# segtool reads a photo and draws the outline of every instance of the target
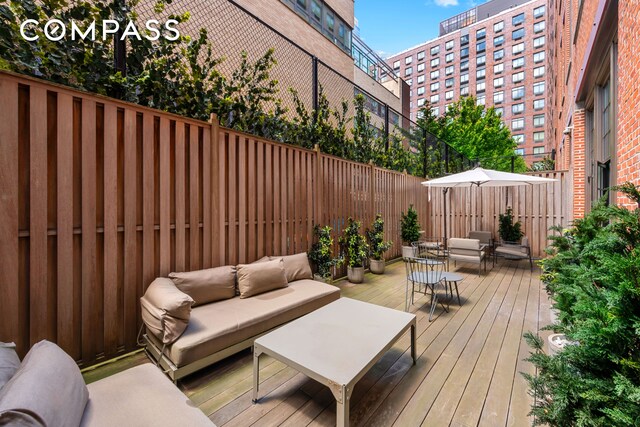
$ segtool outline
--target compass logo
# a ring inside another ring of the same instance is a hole
[[[71,21],[69,26],[59,19],[53,19],[49,20],[42,26],[40,22],[34,19],[26,19],[20,26],[20,32],[22,37],[28,41],[35,41],[39,39],[41,33],[50,41],[59,41],[69,36],[72,40],[82,39],[95,41],[99,31],[103,40],[116,35],[121,29],[120,23],[115,20],[105,20],[99,25],[94,21],[87,25],[83,29],[78,25],[76,21]],[[180,34],[176,27],[179,22],[171,18],[162,24],[157,20],[147,20],[144,26],[146,31],[140,31],[135,22],[129,21],[123,30],[119,40],[124,40],[131,37],[141,40],[144,38],[151,41],[155,41],[162,37],[170,41],[179,40]],[[164,27],[165,34],[159,29]]]

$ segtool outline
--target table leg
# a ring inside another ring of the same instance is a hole
[[[349,427],[349,396],[345,386],[342,386],[342,399],[336,401],[337,405],[337,416],[336,423],[337,427]]]
[[[415,323],[411,325],[411,354],[413,361],[414,366],[417,362],[416,347],[416,325]]]
[[[254,345],[253,360],[253,389],[252,402],[257,404],[258,399],[259,377],[259,358],[261,353],[257,351]]]

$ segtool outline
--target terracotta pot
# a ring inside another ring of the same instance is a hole
[[[348,267],[347,270],[347,275],[349,282],[357,284],[363,282],[364,278],[364,267]]]
[[[402,257],[404,258],[415,257],[415,251],[413,246],[404,246],[403,244],[402,249]]]
[[[378,260],[370,259],[369,261],[370,269],[371,273],[376,274],[383,274],[385,269],[385,261],[383,260]]]

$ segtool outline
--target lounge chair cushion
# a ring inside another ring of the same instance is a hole
[[[260,263],[264,262],[272,260],[271,259],[271,257],[267,256],[263,256],[263,257],[251,263],[254,264]]]
[[[194,301],[193,307],[200,305],[220,300],[231,298],[235,297],[235,289],[236,273],[235,266],[223,266],[221,267],[179,273],[173,272],[169,274],[169,278],[174,282],[177,288],[191,297]]]
[[[0,390],[14,375],[20,366],[20,360],[15,350],[15,343],[6,343],[0,342]]]
[[[281,258],[276,260],[263,262],[255,264],[241,264],[237,266],[238,288],[240,292],[240,298],[246,298],[276,289],[288,286],[284,266],[284,262]]]
[[[469,233],[469,239],[477,239],[482,244],[490,244],[492,240],[492,233],[488,231],[472,231],[470,232]]]
[[[291,283],[286,287],[245,299],[235,298],[193,308],[190,322],[184,334],[174,343],[165,349],[165,354],[176,366],[180,367],[199,360],[313,311],[339,298],[341,293],[337,287],[313,280],[299,280]],[[161,345],[156,337],[148,336],[157,346]]]
[[[308,256],[306,252],[288,256],[270,257],[272,259],[283,259],[286,277],[288,282],[292,282],[298,280],[309,279],[313,279],[313,274],[309,262]]]
[[[504,245],[505,246],[500,246],[495,249],[495,252],[500,255],[504,255],[513,257],[524,258],[529,258],[525,248],[520,246],[516,246]]]
[[[24,359],[19,369],[12,378],[2,389],[0,393],[0,425],[37,426],[78,426],[82,418],[89,394],[81,373],[74,360],[55,344],[47,341],[41,341],[33,346]]]
[[[141,309],[142,319],[150,332],[160,338],[164,344],[170,344],[180,337],[188,325],[192,306],[194,301],[190,296],[179,290],[171,279],[165,278],[157,278],[150,285],[141,299]]]
[[[212,426],[213,424],[155,365],[147,363],[129,369],[88,385],[89,394],[90,398],[80,425],[84,427],[97,427],[128,426],[135,427],[158,426],[162,427],[185,426]]]

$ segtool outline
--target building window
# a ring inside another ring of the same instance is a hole
[[[445,100],[451,100],[453,99],[454,91],[452,90],[450,91],[446,91],[445,94]]]
[[[523,148],[519,148],[514,150],[515,155],[522,156],[526,155],[525,154],[525,149]]]
[[[514,83],[518,83],[523,81],[525,77],[525,73],[526,72],[522,71],[512,75],[512,82]]]
[[[522,53],[524,50],[525,46],[524,42],[520,43],[519,43],[512,46],[512,54],[515,55]]]
[[[535,110],[540,110],[544,108],[545,104],[545,99],[537,99],[539,100],[534,100],[533,105]]]
[[[497,33],[503,30],[504,28],[504,21],[501,21],[494,23],[493,28],[494,33]]]
[[[433,114],[433,115],[438,116],[440,112],[440,108],[438,107],[433,107],[432,106],[431,111]]]
[[[495,61],[500,60],[504,58],[504,49],[501,49],[494,51],[493,57]]]
[[[431,47],[430,52],[432,56],[436,55],[438,54],[440,50],[440,46],[439,45]]]
[[[469,80],[469,74],[467,73],[465,73],[460,76],[460,82],[463,83],[467,83]]]
[[[520,118],[516,119],[513,119],[511,122],[511,126],[512,130],[519,130],[524,129],[524,118]]]
[[[520,86],[518,87],[512,88],[512,99],[515,100],[523,98],[525,93],[525,89],[524,86]]]
[[[405,57],[405,65],[411,64],[413,60],[413,57],[411,56],[407,57]]]
[[[339,17],[321,0],[281,0],[288,6],[341,49],[350,55],[352,54],[351,47],[352,32],[350,27]]]
[[[544,155],[545,153],[545,149],[543,146],[539,146],[537,147],[533,147],[533,154],[536,155]],[[535,138],[535,133],[534,136]]]
[[[513,134],[513,139],[516,144],[523,144],[525,140],[525,135],[523,134],[515,134],[514,136]]]
[[[504,42],[504,37],[505,36],[502,35],[494,37],[494,47],[496,47],[501,46]]]
[[[486,49],[486,43],[485,41],[481,41],[476,44],[476,52],[484,52]]]
[[[499,108],[495,108],[495,111],[496,115],[501,116],[502,116],[504,111],[503,107],[497,107]]]
[[[521,13],[512,17],[512,25],[515,26],[519,25],[523,23],[525,19],[525,17],[524,13]]]
[[[543,114],[539,115],[534,116],[533,121],[534,127],[540,127],[544,126],[545,122],[545,115]]]
[[[439,95],[437,94],[430,96],[430,103],[433,104],[438,103],[439,101]]]
[[[545,134],[545,132],[543,131],[533,132],[533,137],[534,143],[540,143],[544,142]]]
[[[533,14],[534,18],[539,18],[545,15],[546,8],[545,4],[534,9]]]
[[[448,53],[445,57],[445,61],[448,63],[453,61],[454,59],[454,53],[452,52],[450,53]]]
[[[400,67],[400,61],[398,60],[393,62],[393,66],[394,70],[398,70]]]
[[[405,81],[409,87],[410,85],[411,87],[413,79],[409,79]]]
[[[425,93],[425,89],[423,85],[422,87],[418,87],[417,90],[417,95],[419,96],[424,94]]]
[[[454,66],[452,64],[451,66],[447,66],[445,69],[445,73],[446,75],[450,75],[453,74],[454,70]]]
[[[468,86],[464,86],[460,88],[460,94],[461,96],[465,96],[469,94],[469,88]]]
[[[419,84],[424,83],[425,79],[425,75],[421,75],[417,77],[417,83]]]
[[[520,57],[520,58],[513,59],[512,64],[512,68],[516,69],[519,68],[523,67],[525,63],[524,57]]]
[[[503,102],[504,100],[504,92],[502,91],[498,91],[500,92],[494,92],[493,96],[493,100],[494,104],[499,104]]]
[[[421,51],[417,53],[417,60],[419,61],[424,60],[425,56],[425,51]]]
[[[439,58],[435,58],[430,61],[431,68],[439,66],[440,62],[440,60]]]
[[[460,71],[463,71],[468,69],[469,67],[469,61],[467,60],[460,62]]]
[[[417,105],[419,107],[420,107],[424,106],[425,102],[425,99],[423,98],[419,99],[418,98]]]
[[[541,21],[536,23],[535,22],[533,29],[534,27],[534,33],[539,33],[545,30],[546,26],[546,21]]]
[[[494,68],[493,70],[494,74],[498,74],[503,72],[504,70],[504,63],[494,64]]]
[[[494,86],[494,88],[502,87],[504,84],[504,77],[497,77],[499,78],[494,78],[493,84]]]
[[[421,72],[425,70],[425,64],[423,63],[417,65],[417,72]]]
[[[460,38],[460,42],[461,46],[469,43],[469,36],[467,33],[466,35],[462,35]]]
[[[533,91],[534,95],[540,95],[544,94],[545,88],[545,82],[543,81],[544,82],[539,82],[534,84],[533,87]]]
[[[512,107],[512,114],[519,114],[523,113],[525,108],[524,103],[520,103],[516,104],[513,104]]]
[[[518,29],[513,31],[512,34],[512,38],[513,40],[517,40],[521,39],[525,36],[525,32],[524,28],[520,28]]]
[[[485,90],[485,82],[478,82],[476,86],[476,91],[477,93],[486,91]]]
[[[461,48],[460,53],[461,58],[465,58],[469,56],[469,48],[467,47],[463,47],[465,48]]]
[[[476,71],[476,79],[479,80],[484,79],[486,75],[486,70],[485,68],[481,68]]]
[[[439,90],[440,83],[439,82],[435,82],[430,85],[430,88],[431,92],[435,92]]]
[[[481,55],[476,57],[476,65],[484,65],[486,62],[486,55]]]
[[[486,103],[486,99],[485,95],[482,95],[477,97],[476,105],[485,105]]]
[[[435,70],[430,73],[430,76],[431,80],[434,80],[439,78],[439,70]]]
[[[534,54],[534,63],[538,63],[544,61],[545,57],[545,51],[541,51]]]
[[[533,43],[534,49],[539,48],[544,46],[545,42],[545,36],[541,36],[541,37],[534,38]]]
[[[445,49],[447,50],[451,50],[454,46],[454,40],[450,40],[445,43]]]
[[[445,80],[445,87],[449,88],[454,86],[454,78],[449,78]]]
[[[536,78],[543,77],[545,74],[545,66],[539,66],[541,67],[537,67],[533,69],[534,78]]]
[[[408,76],[412,74],[413,68],[411,67],[407,67],[405,70],[405,76]]]
[[[481,28],[476,31],[476,39],[478,40],[484,38],[485,38],[486,34],[486,28]]]

